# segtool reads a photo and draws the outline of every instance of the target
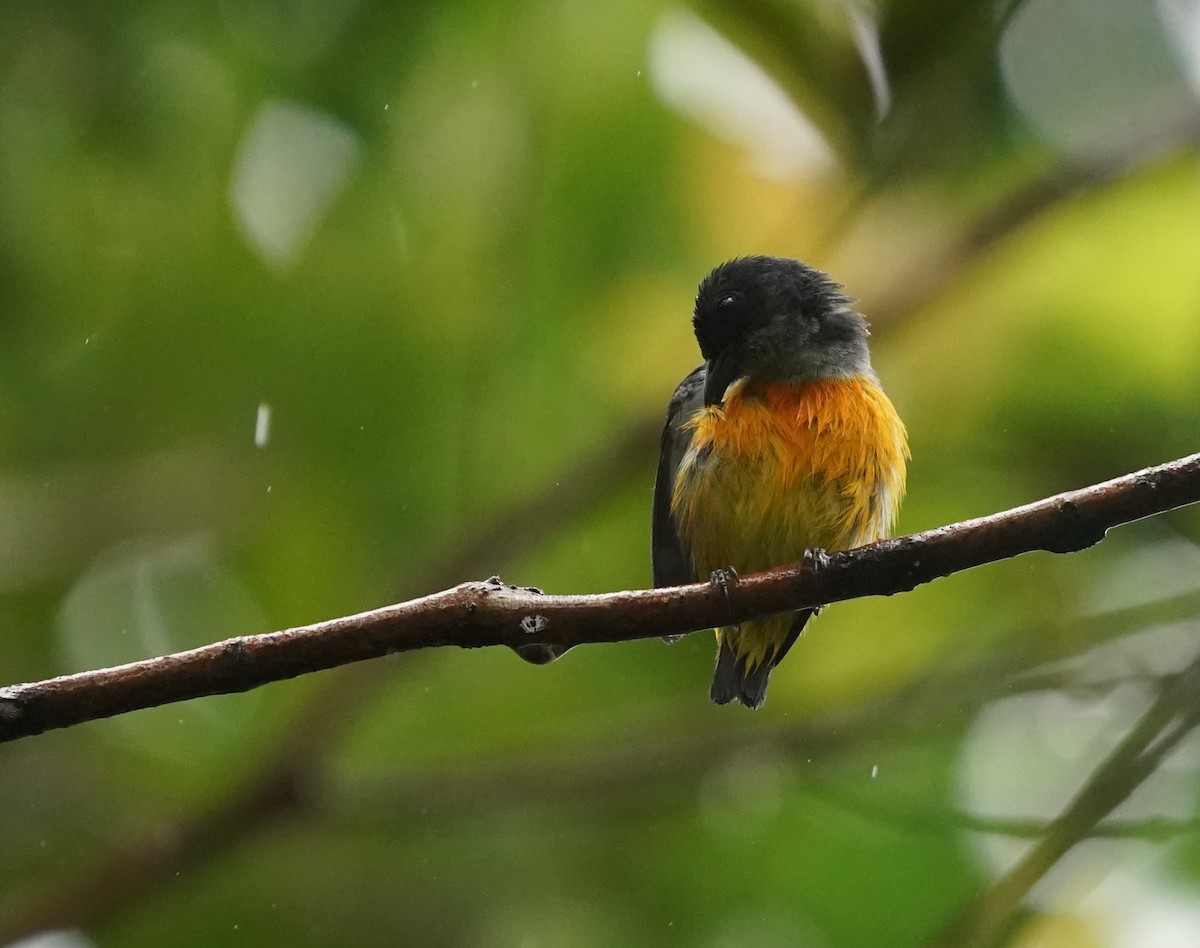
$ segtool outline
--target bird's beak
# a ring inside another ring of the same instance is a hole
[[[731,347],[727,347],[719,356],[706,362],[706,370],[704,392],[704,400],[705,406],[719,405],[723,402],[727,388],[741,375],[736,354]]]

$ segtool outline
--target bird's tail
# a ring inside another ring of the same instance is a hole
[[[785,656],[800,634],[807,620],[814,614],[814,610],[804,610],[796,613],[780,645],[767,651],[760,661],[753,662],[752,657],[738,648],[747,630],[734,628],[722,629],[718,637],[719,645],[710,698],[714,704],[726,704],[736,700],[748,708],[757,709],[763,705],[771,671]]]
[[[757,709],[764,703],[767,685],[773,664],[767,659],[750,669],[747,659],[740,659],[736,656],[730,643],[730,635],[722,635],[719,645],[716,666],[710,692],[712,702],[719,705],[726,704],[736,700],[748,707]]]

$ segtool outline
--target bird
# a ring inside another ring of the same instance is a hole
[[[683,585],[707,579],[725,589],[741,575],[799,560],[810,550],[843,551],[890,535],[905,491],[909,452],[906,428],[879,382],[870,360],[867,321],[841,286],[823,272],[796,259],[759,255],[734,258],[714,268],[699,284],[692,321],[703,362],[682,380],[670,400],[662,435],[653,499],[651,542],[654,587]],[[763,705],[771,672],[785,657],[817,609],[805,609],[716,628],[718,649],[710,696],[715,705],[736,701],[755,710]]]

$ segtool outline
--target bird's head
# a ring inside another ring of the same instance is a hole
[[[705,405],[721,404],[728,386],[738,379],[794,382],[872,374],[866,339],[868,335],[866,320],[851,308],[853,301],[825,274],[797,260],[765,256],[740,257],[716,267],[702,280],[697,294],[692,324],[706,365]]]

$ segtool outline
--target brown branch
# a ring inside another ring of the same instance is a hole
[[[354,662],[427,647],[505,645],[518,650],[545,644],[559,651],[583,643],[612,642],[695,631],[730,622],[869,595],[892,595],[949,574],[1032,551],[1073,552],[1097,543],[1111,527],[1200,501],[1200,458],[1198,454],[1079,490],[1068,492],[1020,508],[828,556],[818,551],[800,562],[745,577],[723,593],[709,584],[584,596],[548,596],[535,589],[505,585],[497,579],[465,584],[422,598],[368,612],[268,634],[239,637],[184,652],[120,666],[0,689],[0,740],[9,740],[143,708],[214,694],[245,691],[265,683]]]

